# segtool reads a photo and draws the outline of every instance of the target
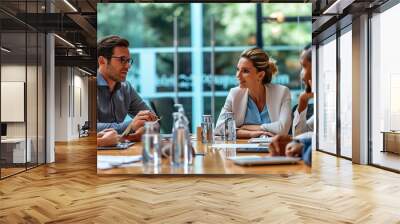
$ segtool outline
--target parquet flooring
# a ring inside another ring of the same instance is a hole
[[[96,175],[96,153],[93,138],[85,139],[67,144],[57,144],[56,155],[56,163],[39,167],[0,181],[0,223],[400,223],[400,175],[368,166],[353,165],[351,162],[318,152],[313,153],[313,174],[277,175],[256,175],[172,177],[168,176],[156,177],[110,176],[100,177]]]
[[[2,167],[1,170],[1,175],[2,177],[6,177],[20,172],[25,171],[25,167],[21,168],[23,167],[19,168],[20,167],[16,168],[6,168]]]

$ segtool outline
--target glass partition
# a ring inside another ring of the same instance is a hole
[[[371,128],[372,154],[371,156],[373,164],[400,171],[400,152],[399,148],[400,142],[400,102],[398,97],[400,94],[400,69],[398,59],[398,52],[400,52],[400,45],[397,43],[400,38],[400,33],[393,27],[397,27],[400,20],[400,6],[399,4],[382,13],[374,15],[371,19],[372,42],[371,57],[371,106],[371,119],[372,123]]]
[[[318,127],[318,149],[324,151],[331,153],[336,154],[336,138],[337,134],[336,119],[336,102],[337,98],[336,83],[336,37],[334,36],[318,47],[318,81],[317,85],[318,91]]]
[[[351,27],[349,27],[350,30],[346,31],[339,37],[340,43],[340,154],[345,157],[352,158],[352,36]]]
[[[1,122],[6,131],[2,135],[1,146],[2,168],[2,177],[8,176],[22,171],[26,169],[26,162],[31,162],[31,152],[29,149],[30,144],[26,140],[26,84],[26,77],[28,68],[26,64],[27,56],[27,50],[26,45],[27,37],[25,32],[18,33],[14,32],[6,33],[3,32],[1,36],[2,49],[7,49],[7,51],[2,50],[1,63]]]
[[[1,5],[1,7],[6,6],[10,9],[15,10],[15,14],[6,14],[0,11],[0,42],[1,50],[0,65],[1,97],[0,101],[2,137],[0,147],[0,179],[17,173],[36,166],[45,162],[45,77],[44,73],[45,57],[45,35],[35,28],[21,21],[26,21],[27,13],[39,13],[43,11],[44,1],[36,1],[32,2],[22,1],[17,2],[13,1],[8,1]]]

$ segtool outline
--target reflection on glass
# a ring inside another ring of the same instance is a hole
[[[318,146],[320,150],[326,151],[332,153],[336,153],[336,41],[332,40],[326,44],[319,47],[318,52],[318,98],[319,109],[318,111],[319,115]]]
[[[31,141],[26,141],[26,132],[25,105],[26,75],[26,71],[28,68],[26,64],[26,45],[25,41],[26,35],[25,33],[2,33],[1,38],[2,46],[5,46],[10,49],[10,52],[1,51],[1,98],[1,122],[7,126],[7,132],[1,141],[1,153],[2,169],[1,171],[2,177],[8,176],[25,170],[25,163],[31,161],[32,152],[30,147],[31,145]]]
[[[340,140],[341,144],[340,151],[341,149],[341,155],[350,158],[352,157],[352,50],[352,32],[350,31],[340,36],[340,69],[341,67],[340,76],[340,116],[341,136]]]
[[[384,139],[383,132],[400,129],[400,112],[399,108],[400,82],[400,70],[398,64],[398,57],[399,47],[398,40],[400,37],[400,33],[392,27],[397,27],[400,20],[400,6],[399,4],[383,12],[373,16],[371,20],[372,39],[371,59],[372,63],[371,86],[371,117],[372,125],[371,129],[372,137],[372,163],[400,171],[400,151],[391,152],[384,147]],[[396,138],[398,142],[399,137]]]
[[[4,127],[0,149],[0,155],[1,178],[11,175],[45,162],[45,82],[44,69],[46,53],[45,52],[45,35],[38,30],[24,24],[0,12],[0,17],[4,20],[10,20],[10,23],[3,23],[1,29],[1,46],[8,51],[1,50],[1,93],[2,97],[1,101],[2,127]],[[28,19],[38,19],[34,13],[45,13],[45,0],[36,1],[10,1],[2,2],[2,6],[10,9],[18,11],[17,17],[23,17],[25,12],[30,14]],[[6,96],[10,103],[2,98]]]

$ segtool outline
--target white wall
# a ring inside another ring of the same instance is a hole
[[[56,67],[55,72],[55,87],[55,141],[67,141],[79,138],[78,128],[78,124],[83,125],[88,119],[88,78],[81,75],[85,75],[75,68],[67,67]]]
[[[27,119],[23,122],[7,122],[7,138],[25,138],[25,133],[29,141],[32,158],[31,162],[37,162],[37,157],[39,160],[39,164],[44,162],[44,120],[44,83],[42,69],[40,66],[29,66],[25,67],[25,64],[3,64],[1,68],[1,81],[13,81],[24,82],[26,86],[26,108],[24,104],[22,114],[26,111]],[[9,108],[1,108],[2,112],[13,113],[13,111]]]
[[[88,121],[88,78],[86,77],[81,77],[82,73],[81,73],[77,70],[75,70],[75,74],[78,71],[80,75],[75,75],[74,74],[74,93],[75,95],[73,96],[74,100],[74,108],[72,124],[73,127],[72,132],[74,136],[78,136],[78,129],[76,128],[78,124],[83,125],[85,121]]]
[[[26,82],[25,78],[26,74],[25,65],[22,65],[15,64],[11,65],[2,65],[1,68],[1,81],[11,81]],[[10,137],[25,137],[25,122],[7,122],[7,136]],[[32,66],[28,66],[27,70],[29,75],[30,71],[34,68]],[[27,95],[30,98],[32,98],[33,94],[32,92],[28,92]],[[1,110],[8,110],[8,108],[1,108]],[[27,103],[32,101],[27,99]],[[30,120],[29,118],[28,116],[28,120]]]

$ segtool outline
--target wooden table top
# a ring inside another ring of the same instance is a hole
[[[229,174],[291,174],[300,172],[305,173],[311,172],[311,167],[305,165],[303,161],[298,162],[297,164],[283,165],[241,166],[237,165],[232,161],[226,158],[235,154],[238,156],[243,156],[254,155],[267,156],[269,153],[236,153],[235,149],[215,149],[210,147],[210,145],[203,144],[199,141],[194,140],[192,143],[196,153],[204,153],[204,155],[197,155],[193,157],[193,164],[190,166],[179,168],[171,167],[169,158],[162,158],[162,164],[159,166],[143,166],[142,162],[137,162],[118,167],[114,167],[109,169],[97,169],[97,174],[104,175],[109,175],[130,174],[134,175],[149,174]],[[125,150],[97,150],[97,156],[128,156],[141,155],[142,151],[142,143],[139,142]],[[242,144],[247,143],[247,140],[238,140],[236,144]]]

